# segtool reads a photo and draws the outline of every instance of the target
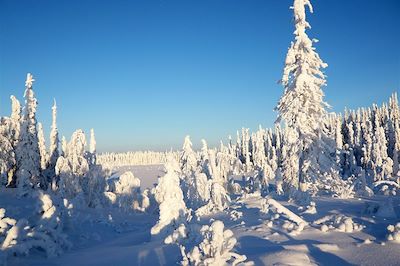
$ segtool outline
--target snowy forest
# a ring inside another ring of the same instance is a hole
[[[143,151],[120,153],[97,153],[94,129],[86,134],[80,128],[68,139],[58,132],[56,100],[51,110],[52,122],[49,132],[49,144],[45,140],[45,130],[36,115],[38,104],[34,90],[34,76],[27,73],[22,103],[12,94],[10,116],[0,119],[0,265],[295,265],[400,265],[400,109],[396,92],[388,96],[387,102],[340,113],[329,112],[330,105],[324,101],[325,73],[326,63],[321,59],[314,46],[316,41],[307,35],[308,23],[305,15],[313,12],[310,0],[294,0],[293,11],[295,32],[284,62],[281,84],[284,91],[276,106],[277,118],[274,128],[261,128],[252,133],[248,128],[239,129],[236,136],[221,140],[219,147],[208,147],[206,139],[201,140],[201,150],[194,150],[189,136],[184,137],[182,150],[161,152]],[[63,100],[57,99],[60,106]]]

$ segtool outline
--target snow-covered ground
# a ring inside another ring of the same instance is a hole
[[[266,206],[266,200],[257,193],[245,195],[235,200],[229,209],[201,219],[199,224],[209,224],[211,218],[223,221],[226,229],[232,230],[238,242],[235,247],[237,253],[244,255],[256,265],[400,265],[400,244],[386,240],[388,232],[387,226],[400,220],[400,199],[393,196],[393,204],[396,217],[385,218],[375,215],[368,206],[384,206],[388,198],[376,196],[366,199],[359,198],[342,200],[329,197],[318,197],[313,199],[316,204],[316,213],[312,210],[299,210],[296,205],[285,201],[276,201],[289,209],[289,215],[284,211],[274,212],[274,205]],[[178,246],[173,244],[164,244],[162,240],[152,239],[150,232],[151,227],[155,225],[158,219],[158,213],[122,212],[115,208],[108,208],[77,213],[74,218],[77,222],[66,228],[69,240],[75,245],[59,257],[46,258],[39,252],[28,257],[20,257],[10,258],[9,265],[160,265],[175,265],[182,260]],[[8,216],[16,218],[29,217],[34,205],[31,200],[24,198],[16,200],[15,191],[11,189],[3,189],[0,194],[0,201],[7,211]],[[141,180],[142,187],[149,187],[157,181],[157,176],[162,174],[162,164],[151,166],[133,166],[116,169],[114,176],[128,170]],[[297,226],[293,214],[300,216],[307,224],[303,230],[296,230]],[[353,219],[350,224],[348,218]]]

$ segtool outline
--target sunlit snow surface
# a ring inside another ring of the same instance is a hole
[[[386,240],[388,224],[396,224],[399,218],[380,218],[363,212],[367,202],[371,203],[384,202],[385,197],[375,197],[371,199],[351,199],[343,200],[331,198],[315,198],[317,214],[303,214],[295,205],[282,201],[278,201],[289,210],[303,218],[308,224],[301,233],[294,233],[290,229],[290,220],[282,213],[279,218],[271,220],[269,216],[261,211],[263,198],[256,194],[251,194],[244,198],[234,200],[230,210],[201,219],[200,224],[209,224],[209,218],[216,218],[223,221],[227,229],[232,230],[238,241],[236,251],[240,254],[246,255],[248,259],[258,265],[400,265],[400,244]],[[150,214],[134,213],[122,213],[114,209],[106,209],[101,211],[92,210],[77,214],[78,221],[65,230],[74,246],[59,257],[45,258],[43,254],[33,254],[28,257],[17,257],[9,259],[9,265],[165,265],[174,265],[182,259],[177,245],[166,245],[160,240],[151,240],[150,230],[159,217],[156,211]],[[28,217],[34,206],[29,199],[16,199],[12,189],[3,189],[0,194],[1,205],[7,209],[7,215],[15,218]],[[115,177],[128,170],[141,180],[142,189],[152,187],[158,176],[163,174],[163,165],[134,166],[117,169],[114,173]],[[364,227],[361,231],[343,232],[333,226],[324,233],[321,229],[321,224],[314,224],[313,222],[326,216],[338,217],[343,216],[351,218],[354,223]],[[393,204],[396,216],[400,217],[400,203],[398,198],[394,198]]]

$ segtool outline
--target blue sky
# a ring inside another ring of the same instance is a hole
[[[91,0],[0,0],[0,115],[8,115],[10,111],[9,95],[14,94],[22,101],[26,72],[32,72],[36,80],[34,87],[39,103],[38,117],[43,123],[48,135],[50,125],[52,100],[56,98],[59,109],[58,123],[61,133],[69,138],[75,129],[82,128],[87,132],[94,127],[99,151],[111,151],[180,148],[184,135],[189,134],[196,145],[204,137],[212,146],[242,127],[257,128],[259,124],[266,127],[272,126],[277,114],[272,111],[284,89],[277,83],[281,76],[285,54],[292,38],[293,26],[290,0],[120,0],[113,1]],[[400,91],[400,0],[313,0],[314,14],[307,16],[312,28],[308,35],[321,41],[315,46],[322,59],[330,65],[326,70],[328,85],[325,89],[326,99],[333,107],[332,111],[342,111],[345,106],[352,108],[385,102],[393,91]]]

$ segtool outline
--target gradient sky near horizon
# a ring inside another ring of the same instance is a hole
[[[197,147],[203,137],[212,147],[242,127],[257,128],[259,124],[265,127],[272,126],[277,114],[272,111],[284,90],[277,82],[281,77],[285,55],[293,36],[291,0],[108,0],[0,0],[0,116],[8,115],[10,111],[9,95],[16,95],[22,102],[26,72],[32,72],[35,78],[34,89],[39,102],[38,120],[42,121],[48,135],[51,121],[51,109],[53,98],[58,101],[58,124],[61,134],[69,137],[76,128],[83,128],[87,133],[91,127],[95,129],[99,151],[160,150],[180,148],[185,135],[189,134]],[[312,29],[308,31],[310,37],[319,39],[316,48],[322,59],[330,65],[326,70],[328,85],[325,89],[326,99],[333,111],[342,112],[345,107],[356,108],[386,101],[392,92],[400,90],[400,0],[313,0],[314,14],[306,13]]]

